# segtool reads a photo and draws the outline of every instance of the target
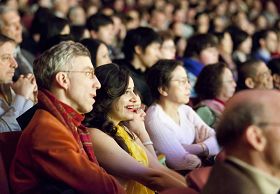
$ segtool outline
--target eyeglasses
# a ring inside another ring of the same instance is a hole
[[[233,79],[229,80],[224,80],[223,83],[229,83],[232,84],[230,83],[235,83],[235,80]]]
[[[86,76],[87,77],[91,79],[94,79],[95,75],[95,71],[92,69],[93,70],[83,71],[61,71],[63,72],[67,72],[72,73],[70,72],[75,73],[84,73]]]
[[[271,70],[267,70],[267,71],[260,73],[259,73],[255,76],[260,79],[264,79],[270,77],[271,77]]]
[[[280,126],[280,122],[260,122],[256,124],[259,126],[270,126],[268,125],[275,126]]]
[[[184,85],[188,83],[189,83],[189,82],[188,78],[184,78],[182,79],[171,79],[171,81],[174,81],[179,83],[179,85]]]

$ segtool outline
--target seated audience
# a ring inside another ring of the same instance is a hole
[[[196,97],[196,95],[193,90],[197,77],[203,68],[205,66],[210,64],[217,63],[218,61],[219,54],[216,45],[217,47],[217,41],[215,37],[213,35],[209,34],[199,34],[192,36],[188,41],[187,46],[185,50],[183,61],[185,67],[188,72],[188,75],[189,79],[192,89],[191,97]]]
[[[44,52],[34,63],[34,72],[39,88],[37,109],[35,113],[21,135],[11,167],[10,174],[11,186],[13,189],[13,193],[75,193],[83,193],[87,194],[98,193],[106,194],[120,193],[124,193],[124,191],[118,182],[111,176],[106,173],[98,164],[90,140],[88,129],[80,124],[84,118],[83,114],[91,111],[93,103],[95,102],[96,90],[100,89],[100,83],[94,73],[94,69],[90,59],[90,53],[82,44],[68,41],[59,44]]]
[[[225,104],[229,99],[234,94],[236,86],[232,73],[228,67],[226,67],[224,63],[218,63],[208,66],[204,67],[199,75],[195,86],[195,90],[197,94],[200,101],[198,105],[197,104],[195,108],[197,113],[205,123],[214,128],[216,128],[217,124],[219,121],[221,116],[224,109]]]
[[[251,59],[239,65],[238,70],[238,75],[237,86],[238,90],[249,89],[272,89],[273,87],[273,82],[272,78],[271,73],[267,66],[263,61],[259,60]]]
[[[158,33],[152,29],[147,27],[139,27],[128,31],[126,36],[124,40],[122,50],[125,56],[125,60],[118,60],[114,61],[119,65],[124,65],[130,72],[135,84],[135,87],[139,93],[140,96],[143,103],[148,106],[151,104],[151,95],[147,84],[145,78],[146,71],[154,64],[160,59],[161,55],[160,51],[161,39]]]
[[[261,60],[266,63],[271,59],[271,55],[277,51],[277,46],[278,40],[276,32],[274,30],[266,29],[265,30],[261,30],[254,33],[253,38],[252,54],[255,59]]]
[[[274,88],[279,90],[280,88],[280,58],[275,58],[271,60],[270,60],[267,65],[270,70],[272,75]]]
[[[97,159],[102,167],[117,178],[123,186],[128,194],[133,194],[137,193],[142,194],[154,193],[154,191],[160,191],[174,187],[182,187],[186,185],[184,178],[178,174],[162,165],[158,162],[154,155],[144,147],[152,143],[149,137],[142,143],[140,138],[128,128],[124,126],[122,122],[136,119],[137,116],[135,112],[138,104],[136,95],[134,92],[134,83],[127,70],[115,64],[107,64],[96,68],[96,75],[102,85],[101,89],[97,91],[96,101],[90,114],[87,115],[86,125],[91,128],[90,130],[92,142]],[[138,122],[133,123],[135,128],[141,128],[145,130],[143,120],[138,118]]]
[[[159,58],[164,59],[175,59],[176,53],[176,48],[175,43],[173,38],[173,34],[169,31],[165,30],[167,31],[160,31],[159,34],[162,40],[162,42],[160,47],[161,57]]]
[[[15,60],[14,55],[16,44],[13,40],[5,36],[0,35],[0,132],[16,131],[20,131],[21,129],[16,119],[19,116],[33,106],[36,101],[36,97],[37,87],[34,75],[30,74],[25,75],[20,75],[16,82],[12,82],[15,70],[18,66]]]
[[[238,29],[233,29],[235,30],[231,31],[231,35],[233,42],[233,50],[232,57],[236,65],[243,63],[249,59],[250,57],[252,46],[252,39],[250,35],[246,32],[242,30]]]
[[[267,194],[278,193],[280,186],[279,150],[280,128],[279,117],[280,101],[279,103],[280,94],[278,91],[258,90],[241,91],[232,97],[228,102],[219,126],[217,130],[217,139],[220,145],[224,148],[226,155],[226,159],[222,162],[217,162],[214,166],[202,194],[260,194]]]
[[[189,106],[185,105],[189,101],[190,91],[190,83],[189,85],[187,74],[183,66],[182,62],[174,60],[159,60],[149,71],[147,77],[147,82],[150,87],[151,92],[154,99],[154,104],[151,105],[146,112],[145,125],[157,151],[166,155],[167,165],[176,170],[190,170],[201,166],[202,164],[201,158],[216,155],[219,151],[215,136],[215,131],[204,123],[196,113]]]
[[[217,46],[219,53],[219,62],[221,62],[225,63],[230,70],[231,70],[234,75],[234,78],[238,79],[237,78],[237,69],[236,65],[233,61],[232,57],[233,47],[233,42],[230,33],[227,31],[223,31],[225,32],[215,32],[214,34],[218,41],[218,45]]]
[[[19,14],[17,10],[12,8],[8,6],[2,5],[0,3],[0,33],[14,40],[16,44],[16,47],[14,53],[15,58],[18,65],[18,69],[17,67],[14,74],[13,80],[17,80],[18,79],[20,75],[26,75],[33,72],[33,69],[32,64],[34,60],[34,56],[26,50],[21,48],[21,44],[23,40],[23,27],[21,23],[21,19]]]
[[[95,39],[87,38],[89,39],[84,39],[80,41],[89,51],[91,55],[91,60],[94,67],[97,67],[102,65],[107,64],[112,62],[109,55],[109,51],[105,43],[96,39]]]

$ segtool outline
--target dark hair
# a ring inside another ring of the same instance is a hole
[[[271,70],[272,74],[273,76],[273,74],[277,74],[280,75],[280,57],[276,58],[274,58],[269,61],[267,65],[270,70]]]
[[[52,46],[56,44],[52,43],[49,43],[53,41],[59,43],[58,41],[53,39],[57,39],[61,34],[61,33],[65,26],[69,25],[69,24],[68,20],[62,18],[56,17],[52,17],[47,21],[45,26],[43,25],[44,30],[42,30],[39,43],[40,51],[43,52]],[[70,39],[65,39],[68,40]]]
[[[187,45],[187,46],[184,53],[184,57],[195,57],[200,55],[201,51],[207,48],[212,47],[216,47],[217,45],[217,40],[215,36],[211,34],[196,34],[189,38]]]
[[[49,38],[54,36],[60,34],[62,30],[63,30],[65,26],[69,25],[70,28],[70,26],[69,21],[65,19],[57,17],[54,17],[49,20],[48,21],[47,25],[48,25],[47,29],[47,33],[46,38]]]
[[[245,62],[240,64],[237,69],[238,71],[238,75],[237,86],[238,90],[248,89],[248,88],[245,83],[245,80],[249,77],[255,77],[257,72],[257,66],[262,62],[261,60],[251,59]]]
[[[68,34],[62,35],[58,34],[58,35],[53,36],[49,38],[46,40],[44,45],[42,45],[41,50],[43,52],[47,50],[55,45],[59,44],[60,42],[67,41],[74,41],[73,37],[71,37],[73,36]]]
[[[235,146],[237,141],[239,140],[243,133],[246,128],[251,125],[257,123],[262,119],[264,110],[263,104],[254,102],[250,102],[246,101],[247,102],[242,102],[235,106],[229,110],[226,109],[224,112],[220,122],[219,122],[216,135],[217,135],[217,140],[220,146],[225,146],[223,147],[231,146]]]
[[[128,86],[129,78],[129,74],[128,70],[117,65],[117,64],[113,63],[97,67],[95,71],[97,77],[102,86],[101,89],[97,90],[96,101],[93,106],[93,110],[89,113],[86,114],[86,118],[84,123],[87,127],[96,128],[101,130],[113,138],[117,142],[119,146],[127,152],[130,153],[123,139],[117,135],[117,129],[114,125],[108,118],[108,114],[112,108],[114,102],[122,96],[125,92]],[[133,138],[132,134],[128,133],[132,136]]]
[[[158,34],[160,35],[162,42],[166,41],[167,40],[174,40],[174,33],[173,35],[172,31],[168,30],[162,30],[164,31],[159,31]]]
[[[16,45],[16,42],[12,39],[2,34],[0,34],[0,45],[1,47],[4,43],[9,42],[10,42]]]
[[[249,37],[251,36],[247,33],[247,32],[240,29],[235,28],[231,30],[230,33],[232,38],[233,44],[233,49],[234,51],[238,49],[241,44]]]
[[[226,31],[222,31],[224,32],[215,32],[211,33],[217,38],[217,43],[220,44],[224,38],[226,33],[228,32]]]
[[[161,43],[161,39],[158,33],[153,30],[152,28],[146,27],[139,27],[135,29],[133,29],[128,31],[124,40],[122,50],[124,54],[126,59],[129,61],[133,60],[133,59],[135,52],[135,47],[138,46],[144,51],[147,47],[153,43]]]
[[[148,84],[152,95],[153,101],[158,100],[160,100],[159,99],[161,95],[158,90],[158,88],[163,87],[168,87],[171,79],[172,78],[171,75],[174,70],[177,66],[182,66],[183,68],[183,64],[181,61],[175,60],[170,60],[164,59],[166,60],[160,60],[148,70],[146,80]]]
[[[100,27],[110,25],[108,24],[113,24],[113,20],[108,16],[104,14],[100,13],[97,13],[93,15],[88,18],[86,22],[86,26],[88,30],[92,30],[93,31],[98,32]]]
[[[106,44],[99,40],[95,39],[87,38],[88,39],[84,39],[80,41],[81,43],[82,44],[88,49],[91,55],[91,60],[94,67],[96,67],[96,58],[98,50],[98,49],[102,43],[103,44],[106,46]]]
[[[211,99],[212,99],[216,98],[219,94],[221,89],[222,83],[222,77],[226,67],[227,66],[223,63],[218,63],[210,65],[204,67],[198,77],[196,83],[194,87],[197,94],[200,100]]]
[[[87,29],[86,28],[84,25],[71,25],[70,29],[71,33],[71,34],[73,37],[75,41],[81,41],[79,40],[83,39],[85,33]]]

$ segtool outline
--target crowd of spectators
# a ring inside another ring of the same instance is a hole
[[[271,141],[276,141],[270,136],[260,136],[257,129],[269,125],[254,122],[254,112],[251,106],[245,106],[246,111],[238,106],[240,98],[250,101],[254,92],[262,96],[262,101],[253,100],[255,106],[267,100],[266,91],[274,100],[278,94],[270,91],[280,89],[280,1],[274,0],[99,0],[1,0],[0,8],[0,133],[16,131],[23,131],[10,171],[11,183],[16,193],[62,190],[70,189],[70,193],[93,193],[94,189],[99,193],[153,193],[175,187],[186,187],[186,182],[182,176],[196,168],[215,165],[215,157],[225,149],[228,153],[230,162],[244,167],[244,160],[254,169],[255,164],[240,155],[245,153],[234,150],[230,142],[241,142],[249,151],[256,150],[254,156],[265,158],[255,154],[267,154],[265,148],[261,149],[262,142],[258,137],[267,138]],[[224,123],[231,122],[230,114],[242,123],[236,126],[252,135],[255,139],[238,135],[226,142],[226,129],[234,131]],[[242,113],[250,115],[251,120],[247,123],[232,111],[236,105]],[[280,185],[280,176],[277,175],[271,190]],[[31,117],[25,117],[27,109],[34,110]],[[267,158],[263,166],[276,165]],[[21,117],[27,125],[21,125],[17,117]],[[267,111],[275,112],[274,107],[268,106]],[[211,189],[214,184],[210,181],[207,188]],[[252,149],[245,146],[252,142]],[[159,162],[159,156],[163,156],[164,160]],[[82,175],[87,176],[88,180],[84,180]],[[274,176],[268,169],[268,174]],[[262,113],[256,112],[257,117]]]

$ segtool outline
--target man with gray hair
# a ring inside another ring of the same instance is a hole
[[[31,53],[19,47],[23,39],[22,35],[23,31],[23,29],[18,12],[12,8],[1,4],[0,9],[0,33],[12,39],[16,42],[17,45],[15,51],[15,58],[17,62],[18,66],[18,67],[15,72],[14,79],[14,81],[18,79],[21,74],[26,75],[33,72],[33,69],[32,64],[34,60],[34,56]]]
[[[34,73],[39,87],[37,109],[31,120],[24,129],[18,144],[15,156],[11,166],[10,175],[11,183],[14,193],[91,193],[109,194],[120,193],[125,193],[119,184],[113,177],[109,175],[99,166],[94,153],[88,129],[81,124],[84,118],[83,114],[91,111],[95,100],[96,90],[100,88],[100,83],[94,73],[94,69],[90,57],[89,51],[79,43],[75,43],[71,41],[67,41],[59,44],[44,52],[34,63]]]
[[[279,120],[280,100],[280,95],[279,91],[271,90],[245,90],[233,96],[227,104],[225,111],[217,130],[217,139],[220,145],[224,148],[226,155],[225,161],[216,163],[213,168],[207,183],[202,193],[207,194],[275,194],[279,191],[280,185],[280,124]]]

